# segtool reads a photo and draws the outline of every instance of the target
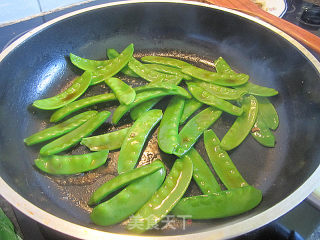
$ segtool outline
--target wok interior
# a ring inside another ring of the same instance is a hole
[[[1,177],[18,193],[33,204],[58,217],[81,225],[113,232],[124,232],[123,227],[119,225],[105,228],[95,226],[90,222],[89,215],[90,208],[86,204],[92,192],[102,183],[116,174],[117,151],[111,152],[107,165],[89,173],[70,177],[51,177],[41,173],[34,168],[33,161],[37,156],[41,146],[26,147],[22,139],[47,126],[51,112],[38,110],[30,106],[34,100],[54,95],[64,89],[75,76],[80,75],[81,71],[72,66],[67,56],[71,52],[90,59],[105,59],[106,48],[114,48],[121,51],[130,43],[135,43],[135,57],[153,54],[175,57],[209,69],[216,58],[223,56],[232,67],[238,71],[249,74],[252,82],[277,89],[280,94],[271,98],[279,114],[280,125],[275,134],[277,142],[275,148],[265,148],[260,145],[250,136],[236,149],[229,153],[236,166],[248,182],[263,191],[263,200],[257,208],[245,214],[230,218],[207,221],[195,221],[183,231],[180,220],[174,222],[177,229],[168,229],[152,233],[159,235],[171,235],[193,233],[200,231],[218,228],[231,223],[245,220],[268,209],[288,196],[307,180],[319,164],[319,151],[316,146],[319,141],[319,133],[317,129],[320,118],[319,103],[319,74],[310,61],[291,44],[271,31],[255,23],[224,11],[198,6],[174,3],[135,3],[103,8],[73,16],[52,25],[28,39],[10,53],[0,64],[0,92],[1,100],[0,151],[1,155],[0,168]],[[141,165],[160,156],[168,167],[172,165],[174,158],[159,152],[154,133],[142,156]],[[224,112],[222,117],[213,127],[220,139],[235,119]],[[131,124],[128,116],[115,128],[109,122],[102,126],[95,134],[101,133]],[[110,90],[104,85],[91,87],[85,96],[103,93]],[[196,147],[204,158],[208,159],[201,139]],[[200,193],[193,182],[186,195]],[[74,147],[71,152],[75,154],[87,152],[85,147]],[[99,104],[98,109],[114,109],[113,104]],[[123,77],[126,81],[134,86],[144,83]],[[165,100],[157,107],[165,107]]]

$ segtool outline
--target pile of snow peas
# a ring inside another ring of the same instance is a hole
[[[133,56],[134,48],[132,43],[119,53],[114,49],[107,49],[108,59],[99,61],[82,58],[71,53],[69,58],[73,64],[85,72],[75,79],[70,87],[57,95],[46,99],[37,100],[33,103],[34,107],[45,110],[54,110],[49,122],[56,123],[78,111],[99,103],[113,102],[118,107],[113,111],[85,111],[23,139],[27,146],[53,140],[40,148],[39,156],[34,162],[36,167],[47,174],[60,175],[68,175],[88,172],[105,164],[110,151],[119,151],[117,169],[118,175],[100,186],[92,195],[87,205],[93,206],[90,217],[95,224],[106,226],[119,223],[129,218],[129,222],[135,220],[138,224],[130,226],[129,230],[139,233],[146,231],[158,224],[168,214],[195,219],[210,219],[228,217],[243,213],[257,206],[262,201],[262,194],[260,190],[247,183],[235,166],[227,152],[239,146],[249,134],[259,143],[267,147],[275,147],[275,138],[273,132],[278,127],[279,119],[276,110],[268,98],[278,94],[277,90],[251,83],[247,74],[235,72],[221,56],[214,62],[215,68],[210,71],[196,67],[184,61],[169,57],[155,56],[145,56],[138,60]],[[163,162],[159,159],[141,167],[136,167],[149,135],[157,126],[157,139],[160,150],[167,154],[175,155],[176,159],[168,173]],[[90,137],[112,115],[111,122],[116,126],[125,114],[130,114],[133,124],[129,127]],[[230,114],[237,117],[220,142],[211,127],[223,114]],[[100,83],[105,84],[112,90],[108,93],[77,99],[92,86]],[[213,172],[194,146],[202,135],[207,155],[214,171]],[[92,152],[80,155],[58,154],[80,144],[88,147]],[[143,86],[134,88],[119,78],[119,72],[130,77],[146,82]],[[193,178],[203,195],[183,197]],[[164,111],[153,108],[157,103],[171,96]],[[110,198],[110,194],[120,191]]]

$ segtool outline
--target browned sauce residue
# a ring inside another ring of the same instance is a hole
[[[251,132],[255,133],[254,132],[260,131],[260,128],[256,127],[253,127],[251,131]]]

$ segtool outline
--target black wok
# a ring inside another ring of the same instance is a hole
[[[319,141],[320,103],[320,64],[305,48],[282,32],[260,21],[240,13],[203,4],[188,2],[120,2],[93,7],[60,17],[32,31],[14,43],[0,55],[0,157],[0,193],[14,206],[32,218],[51,228],[78,238],[103,239],[123,239],[127,233],[121,225],[104,228],[95,226],[90,222],[89,215],[90,209],[86,204],[92,191],[100,184],[115,175],[117,152],[112,152],[106,166],[82,175],[69,177],[51,177],[36,170],[33,164],[40,147],[26,147],[22,139],[47,126],[51,112],[38,110],[30,107],[34,100],[54,95],[63,89],[81,71],[72,66],[67,56],[71,52],[84,57],[94,59],[105,59],[105,48],[114,48],[121,50],[130,43],[135,43],[135,56],[154,54],[176,57],[209,69],[215,59],[221,55],[238,71],[249,74],[252,82],[277,89],[281,94],[271,99],[279,114],[281,124],[275,133],[277,141],[276,148],[266,148],[259,145],[249,136],[241,146],[229,153],[241,173],[248,182],[263,191],[263,200],[258,207],[247,213],[235,217],[209,221],[194,221],[184,229],[179,220],[174,222],[176,228],[149,232],[146,236],[154,235],[159,236],[206,239],[236,236],[260,227],[281,216],[302,201],[315,187],[319,180],[320,150],[318,146]],[[156,144],[150,143],[144,150],[141,164],[160,156],[169,168],[174,159],[159,152]],[[213,128],[221,138],[234,119],[225,113]],[[101,85],[90,88],[86,96],[110,91]],[[201,140],[196,147],[205,159],[207,157]],[[95,134],[113,129],[110,123],[106,123]],[[82,153],[88,151],[83,147],[74,147],[70,153]],[[187,195],[199,193],[195,185],[191,184]],[[115,109],[111,104],[100,104],[97,109]],[[128,117],[121,122],[121,126],[131,123]],[[166,106],[164,101],[158,107]],[[130,78],[123,78],[129,82]]]

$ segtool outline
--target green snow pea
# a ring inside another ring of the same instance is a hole
[[[258,113],[256,121],[252,129],[251,130],[251,134],[257,142],[258,142],[264,146],[269,147],[274,147],[275,145],[275,137],[270,129],[274,130],[278,127],[279,121],[277,113],[274,107],[270,101],[266,98],[262,97],[257,97],[258,105]]]
[[[149,229],[163,219],[179,201],[187,189],[191,180],[193,171],[193,167],[192,162],[190,158],[182,158],[175,161],[172,168],[161,187],[157,190],[154,194],[135,214],[130,220],[127,226],[128,229],[137,232],[143,232]],[[130,224],[133,221],[139,224]]]
[[[200,102],[194,98],[190,98],[192,99],[186,99],[182,115],[180,119],[180,124],[182,124],[196,111],[204,104]]]
[[[227,73],[220,73],[208,71],[194,66],[190,66],[182,69],[182,72],[189,75],[194,78],[219,85],[226,86],[237,86],[245,84],[249,80],[249,76],[245,74],[241,73],[235,73],[231,74]]]
[[[159,98],[155,98],[142,103],[135,107],[134,107],[130,113],[131,118],[134,120],[135,120],[145,112],[149,110],[155,106],[163,97],[157,97]],[[156,86],[167,86],[167,84],[172,86],[173,85],[177,85],[181,82],[182,78],[182,76],[177,75],[177,77],[175,78],[170,79],[166,79],[162,81],[156,81],[152,82],[149,84],[145,85],[146,88],[152,88]],[[148,65],[147,65],[145,66],[150,66]]]
[[[74,65],[83,70],[87,71],[94,72],[104,67],[109,61],[107,60],[96,60],[86,59],[78,56],[72,53],[70,53],[70,59],[73,64]]]
[[[273,105],[267,98],[261,97],[257,97],[259,108],[259,110],[263,119],[263,120],[267,127],[273,130],[277,129],[277,128],[279,124],[279,118],[276,110]]]
[[[267,97],[274,96],[278,94],[278,91],[272,88],[270,88],[254,84],[250,82],[247,82],[246,84],[239,86],[236,87],[236,89],[245,91],[249,94],[251,94],[257,96]]]
[[[220,185],[219,184],[208,166],[199,153],[193,148],[192,148],[181,158],[189,158],[192,160],[193,166],[193,178],[198,186],[201,190],[203,194],[209,194],[221,191]]]
[[[132,169],[135,167],[145,142],[150,132],[161,119],[163,114],[161,110],[150,110],[142,115],[141,117],[136,120],[128,132],[122,145],[119,153],[118,162],[118,174],[123,173]]]
[[[179,86],[178,88],[177,84],[169,82],[152,82],[135,88],[133,89],[138,93],[139,93],[152,90],[166,90],[179,89]],[[191,96],[189,95],[188,95],[189,97]]]
[[[6,227],[14,232],[15,231],[15,227],[11,221],[6,215],[3,211],[1,207],[0,210],[0,222],[1,226],[3,223],[4,227]],[[2,236],[1,233],[0,236]],[[4,239],[6,240],[5,237]],[[2,239],[1,237],[0,239]]]
[[[185,102],[184,98],[177,96],[173,96],[175,97],[172,97],[165,111],[162,119],[160,123],[158,134],[158,144],[161,150],[166,153],[171,154],[172,154],[174,150],[178,147],[179,143],[178,133],[179,127],[179,123],[182,113],[184,106],[184,102]]]
[[[264,146],[269,147],[274,147],[275,145],[275,137],[268,127],[266,125],[263,120],[262,116],[260,113],[260,107],[259,105],[258,115],[255,123],[252,129],[251,130],[251,134],[255,140]]]
[[[232,70],[232,69],[226,61],[221,57],[220,57],[214,62],[217,73],[221,73],[236,74],[236,72]]]
[[[242,115],[243,111],[242,106],[241,108],[234,105],[227,101],[220,98],[216,97],[209,92],[205,89],[194,84],[190,82],[187,82],[187,85],[190,92],[193,96],[195,98],[199,101],[203,103],[208,105],[213,106],[221,110],[233,115],[238,116]]]
[[[6,216],[2,209],[0,207],[0,239],[5,240],[22,240],[22,239],[15,231],[14,225],[13,224],[10,219]]]
[[[28,146],[46,141],[51,139],[62,135],[71,131],[79,126],[84,123],[93,116],[97,114],[97,111],[88,111],[79,114],[61,123],[38,132],[24,139],[24,141]]]
[[[131,110],[134,107],[143,102],[156,98],[163,96],[174,95],[178,95],[186,98],[190,98],[190,96],[188,92],[183,88],[178,86],[173,85],[172,84],[171,89],[158,89],[147,91],[142,92],[137,94],[135,99],[134,102],[128,105],[120,105],[114,112],[112,118],[112,122],[113,124],[117,124],[124,114]]]
[[[240,86],[237,86],[236,89],[241,90],[253,95],[260,96],[273,96],[279,94],[277,93],[279,92],[274,89],[261,86],[254,84],[250,82],[247,82],[247,83]],[[226,73],[230,74],[235,73],[228,64],[222,57],[219,57],[215,62],[215,66],[218,73]]]
[[[40,155],[52,155],[68,149],[73,146],[80,142],[82,138],[86,137],[96,130],[99,126],[105,122],[105,120],[109,117],[111,113],[108,111],[102,111],[97,114],[89,119],[89,120],[77,128],[70,132],[47,144],[40,149]]]
[[[182,71],[181,70],[174,67],[172,67],[164,65],[156,64],[146,64],[145,66],[152,69],[152,70],[156,70],[155,71],[167,74],[174,75],[181,77],[181,78],[186,80],[190,80],[192,79],[189,75],[182,73]]]
[[[90,205],[98,204],[99,202],[105,198],[110,194],[115,191],[129,184],[135,180],[155,172],[161,168],[165,168],[163,164],[160,160],[156,160],[150,164],[137,168],[136,168],[124,173],[117,176],[103,184],[92,194],[88,203]]]
[[[162,95],[161,97],[159,97],[149,100],[145,102],[141,103],[135,107],[130,111],[130,116],[132,120],[136,120],[137,119],[144,113],[148,111],[154,107],[157,103],[163,99]]]
[[[183,73],[175,68],[170,67],[157,64],[149,64],[145,65],[140,63],[137,59],[132,59],[131,68],[130,68],[127,66],[122,69],[122,72],[128,76],[139,77],[139,76],[150,82],[156,81],[160,80],[161,81],[168,79],[171,80],[171,78],[167,76],[168,74],[177,76],[182,79],[183,78],[187,80],[191,80],[191,77]],[[110,59],[112,59],[118,55],[117,51],[113,49],[107,49],[107,54]],[[165,74],[158,74],[155,72],[163,73]],[[147,68],[151,69],[151,72],[149,69],[149,72]],[[136,70],[134,71],[131,69],[132,68]],[[136,71],[139,73],[138,74],[134,72]],[[172,79],[176,79],[177,78],[173,78]]]
[[[56,109],[62,107],[75,100],[79,97],[86,91],[89,86],[91,81],[92,75],[90,72],[84,72],[81,76],[76,78],[73,82],[71,86],[64,91],[57,95],[53,97],[48,98],[34,101],[33,106],[38,108],[40,109],[49,110]]]
[[[108,156],[109,150],[102,151],[91,153],[80,155],[54,155],[42,157],[39,158],[34,161],[37,168],[49,174],[66,175],[76,174],[86,172],[97,168],[103,165],[106,161]]]
[[[105,82],[112,90],[121,104],[123,104],[127,105],[133,102],[135,98],[136,94],[135,90],[121,80],[117,78],[111,77],[113,78],[106,79]]]
[[[148,65],[143,64],[134,58],[131,58],[128,64],[129,68],[132,70],[142,78],[149,82],[166,82],[168,81],[172,83],[175,82],[179,82],[182,80],[182,76],[171,75],[158,72],[148,67],[146,66]]]
[[[165,65],[181,69],[185,67],[192,66],[192,65],[188,63],[181,60],[176,59],[168,57],[156,56],[145,56],[141,58],[142,61],[148,63],[152,63]]]
[[[213,107],[208,107],[199,113],[187,122],[181,130],[179,134],[179,146],[175,149],[174,154],[179,157],[183,155],[189,151],[191,147],[195,144],[198,139],[203,133],[206,129],[207,129],[221,116],[222,112],[219,110]]]
[[[87,146],[91,151],[99,151],[108,149],[109,150],[113,150],[120,149],[126,135],[130,128],[126,128],[112,132],[100,135],[84,138],[81,140],[80,144],[83,145]]]
[[[112,93],[104,93],[106,94],[102,94],[81,99],[68,104],[61,108],[57,110],[52,114],[50,118],[50,122],[57,122],[74,112],[89,106],[100,103],[105,102],[113,101],[117,100],[116,96]]]
[[[100,204],[94,208],[90,216],[91,219],[95,224],[105,226],[112,225],[120,222],[128,218],[142,207],[152,196],[159,188],[163,182],[166,174],[165,168],[162,168],[157,171],[151,174],[136,180],[123,189],[122,191],[107,201]]]
[[[180,200],[180,201],[171,212],[173,214],[177,216],[182,215],[186,218],[197,219],[209,219],[222,218],[237,215],[243,213],[252,209],[260,203],[262,199],[262,195],[261,191],[251,186],[245,186],[245,187],[229,190],[218,192],[208,195],[200,195],[191,197],[187,197]]]
[[[125,48],[117,57],[111,60],[106,60],[102,62],[104,62],[101,66],[101,61],[97,63],[97,68],[93,71],[92,72],[92,77],[90,85],[94,85],[99,83],[113,76],[119,72],[123,67],[127,65],[128,61],[132,58],[132,56],[134,49],[133,44],[131,44]],[[84,64],[87,62],[83,61],[82,61],[80,65],[78,61],[73,63],[80,68],[85,69],[90,69],[91,71],[93,63],[88,62],[87,61],[88,65]],[[95,60],[90,60],[93,61]]]
[[[216,97],[226,100],[236,100],[247,93],[246,91],[239,89],[234,89],[217,85],[215,84],[202,81],[192,81],[191,83],[199,87],[203,88],[208,92],[212,94]]]
[[[78,100],[68,104],[60,109],[56,110],[51,116],[50,120],[51,122],[55,122],[59,121],[70,114],[83,108],[94,105],[100,103],[113,101],[117,100],[115,94],[111,93],[104,93],[106,94],[102,94],[84,98],[80,100]],[[140,87],[134,88],[135,92],[137,93],[151,89],[149,86],[148,89],[145,85]],[[151,88],[157,89],[161,88],[161,86],[155,87],[157,86],[155,86]]]
[[[131,120],[135,120],[142,115],[142,114],[151,109],[159,102],[163,99],[163,96],[155,98],[154,98],[150,100],[143,102],[139,104],[130,111],[130,117],[133,119]],[[170,88],[170,87],[173,84],[175,85],[179,83],[179,81],[172,81],[174,82],[169,84],[163,83],[165,82],[160,83],[154,82],[156,83],[152,83],[142,86],[141,86],[139,90],[144,91],[150,90]]]
[[[94,72],[93,73],[93,77],[90,85],[94,85],[99,83],[107,79],[108,79],[118,73],[121,69],[127,65],[129,61],[132,57],[134,51],[134,47],[133,44],[131,44],[125,48],[117,57],[107,62],[106,65]]]
[[[215,171],[224,185],[225,185],[227,189],[232,189],[241,187],[248,186],[248,184],[243,178],[230,158],[227,152],[223,150],[220,146],[220,142],[218,138],[215,133],[211,130],[204,131],[204,142],[206,151],[213,167]]]
[[[123,67],[121,71],[124,74],[128,76],[135,77],[139,77],[139,75],[138,75],[133,71],[127,66],[127,65]],[[107,55],[109,59],[113,59],[119,56],[119,53],[114,49],[107,49]]]
[[[237,118],[233,124],[225,135],[221,141],[220,145],[225,151],[231,150],[240,145],[249,133],[255,123],[258,111],[258,103],[255,97],[251,95],[247,96],[245,96],[241,101],[241,103],[243,107],[243,114]]]

